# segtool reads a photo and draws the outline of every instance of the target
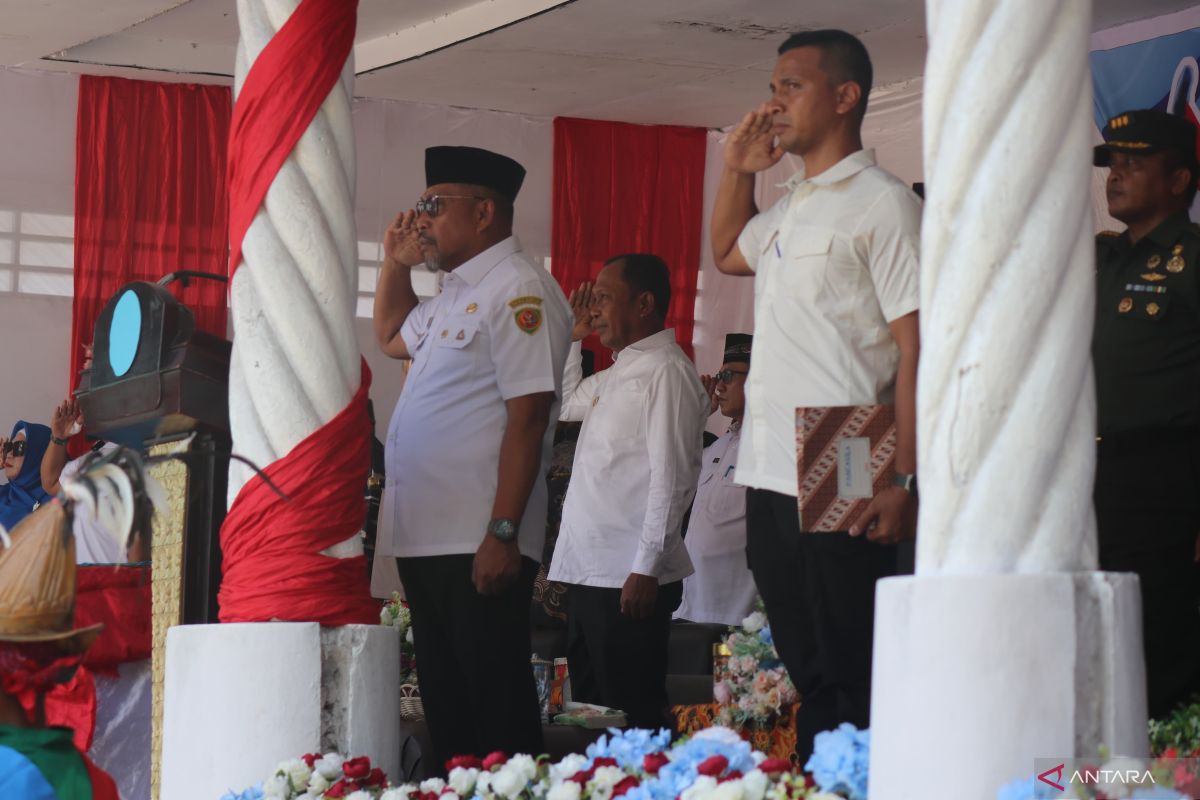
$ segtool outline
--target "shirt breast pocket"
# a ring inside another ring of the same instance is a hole
[[[791,234],[784,250],[785,257],[781,261],[780,287],[789,299],[807,301],[815,300],[823,291],[830,262],[833,242],[833,232],[827,229],[813,228],[796,228]]]
[[[611,390],[604,386],[600,387],[591,412],[586,423],[599,442],[613,443],[642,437],[642,407],[644,399],[636,383],[629,383]]]
[[[703,498],[703,511],[714,524],[719,525],[735,521],[746,514],[746,488],[732,482],[733,473],[729,472],[728,478],[712,473],[701,484],[700,488]],[[739,545],[735,542],[733,547],[744,546],[744,542]]]
[[[465,376],[473,374],[479,357],[487,348],[486,333],[480,330],[480,321],[473,317],[468,318],[456,317],[445,320],[430,333],[434,357],[442,369]]]

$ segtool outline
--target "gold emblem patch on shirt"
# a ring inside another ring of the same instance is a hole
[[[531,335],[535,333],[541,326],[543,319],[541,309],[526,307],[515,312],[514,317],[515,322],[518,328],[525,333]]]
[[[1157,268],[1161,264],[1162,258],[1158,253],[1154,254],[1147,260],[1146,265],[1147,268],[1152,270]]]
[[[465,310],[467,314],[471,314],[475,313],[478,309],[478,305],[473,302],[467,306]]]
[[[1128,313],[1133,307],[1133,302],[1131,297],[1125,297],[1120,302],[1117,309],[1119,313]]]
[[[1167,276],[1160,273],[1145,273],[1140,275],[1141,278],[1148,281],[1154,282],[1166,280]],[[1171,268],[1169,264],[1167,268]]]
[[[542,297],[532,296],[521,296],[509,302],[511,308],[516,309],[522,306],[540,306],[544,303]]]
[[[1169,271],[1173,273],[1180,273],[1185,267],[1185,261],[1181,255],[1176,254],[1171,257],[1167,263],[1166,268]]]
[[[1156,303],[1152,302],[1147,304],[1146,309],[1147,313],[1151,316],[1156,316],[1160,310],[1160,306]]]

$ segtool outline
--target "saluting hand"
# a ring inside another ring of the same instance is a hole
[[[594,302],[594,297],[592,291],[593,284],[589,282],[584,282],[570,293],[568,300],[574,315],[574,326],[572,330],[572,342],[580,341],[592,333],[592,321],[591,312]]]
[[[399,214],[386,229],[383,246],[385,259],[405,267],[411,267],[423,263],[425,259],[420,249],[416,224],[416,212],[411,209]]]
[[[765,103],[747,114],[726,140],[724,152],[726,166],[735,172],[750,174],[760,172],[778,163],[785,151],[777,145],[772,129],[774,115]]]
[[[709,413],[710,415],[716,412],[719,406],[719,401],[716,395],[716,390],[718,381],[715,376],[705,374],[700,376],[701,383],[709,399]]]

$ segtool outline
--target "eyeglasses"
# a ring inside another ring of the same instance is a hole
[[[731,383],[735,375],[747,375],[749,371],[735,370],[726,368],[715,374],[715,378],[719,381],[727,384]]]
[[[441,207],[440,202],[445,199],[465,199],[482,200],[486,198],[480,196],[458,195],[433,195],[426,198],[421,198],[417,200],[414,207],[417,214],[426,214],[431,217],[436,217],[440,212]]]
[[[24,456],[26,452],[28,443],[27,440],[22,439],[13,441],[5,442],[2,449],[4,455],[10,454],[14,457],[18,458]]]

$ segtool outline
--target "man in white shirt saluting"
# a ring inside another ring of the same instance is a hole
[[[797,752],[804,764],[816,733],[846,721],[863,728],[868,724],[875,582],[895,571],[895,541],[914,535],[916,473],[915,395],[918,351],[919,200],[902,182],[876,165],[873,150],[863,150],[861,128],[872,81],[871,59],[861,41],[843,30],[796,33],[782,44],[771,82],[771,99],[746,116],[729,138],[711,226],[715,262],[724,273],[755,276],[755,354],[745,388],[747,407],[740,443],[736,480],[747,486],[748,559],[771,622],[776,647],[803,699],[797,717]],[[895,403],[897,484],[879,493],[846,532],[799,533],[795,409],[882,404]],[[789,182],[789,194],[760,214],[754,202],[755,174],[776,164],[786,152],[802,157],[806,171]]]
[[[680,535],[681,521],[695,491],[710,401],[693,365],[664,324],[670,300],[669,271],[660,258],[646,253],[612,257],[599,273],[588,303],[585,290],[574,294],[577,326],[572,337],[578,342],[594,327],[602,343],[616,353],[613,366],[582,381],[578,347],[574,347],[563,382],[562,421],[583,421],[549,578],[567,584],[568,654],[573,698],[624,710],[632,727],[674,727],[668,715],[666,688],[667,650],[671,617],[682,597],[682,580],[694,570]]]
[[[413,360],[387,434],[385,504],[391,518],[382,521],[377,553],[394,556],[412,613],[422,699],[434,748],[435,770],[453,756],[496,751],[538,753],[543,749],[540,710],[530,663],[530,619],[532,588],[542,550],[548,505],[544,476],[548,468],[570,328],[570,310],[556,281],[524,255],[512,232],[513,205],[526,171],[509,157],[471,147],[436,147],[426,150],[426,187],[414,209],[400,214],[387,230],[374,311],[374,331],[384,354]],[[422,262],[445,273],[440,295],[420,303],[411,285],[411,269]]]

